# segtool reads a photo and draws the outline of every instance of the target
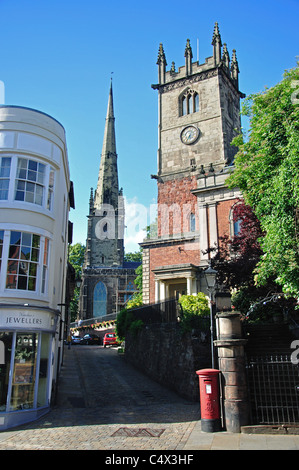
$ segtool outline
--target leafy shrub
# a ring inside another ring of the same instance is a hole
[[[116,324],[116,333],[121,342],[125,340],[126,332],[129,331],[133,333],[131,334],[137,334],[138,331],[143,327],[143,323],[142,320],[136,320],[132,312],[128,309],[122,309],[119,313],[117,317]]]
[[[209,303],[207,296],[201,292],[196,295],[182,295],[179,300],[179,304],[181,305],[182,312],[182,316],[181,323],[184,331],[189,331],[193,328],[198,328],[201,326],[203,318],[209,316],[210,312]]]

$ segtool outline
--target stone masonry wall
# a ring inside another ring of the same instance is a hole
[[[198,378],[196,374],[196,370],[209,367],[211,366],[210,352],[210,341],[209,334],[202,332],[198,332],[197,334],[183,333],[179,324],[156,324],[144,326],[136,335],[126,334],[125,359],[135,367],[159,383],[171,389],[181,396],[191,401],[199,401],[199,389]]]

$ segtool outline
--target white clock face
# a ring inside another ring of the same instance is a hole
[[[189,126],[185,128],[184,128],[181,133],[181,141],[185,144],[190,144],[194,143],[197,139],[199,135],[199,129],[194,126]]]

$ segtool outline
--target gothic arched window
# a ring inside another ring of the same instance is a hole
[[[199,111],[199,97],[198,93],[193,90],[188,89],[181,97],[180,102],[180,115],[183,116],[189,114],[194,113]]]
[[[93,300],[93,317],[98,317],[106,315],[107,298],[107,294],[106,287],[103,282],[99,281],[96,285],[94,289]]]

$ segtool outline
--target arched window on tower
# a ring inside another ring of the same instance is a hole
[[[179,109],[179,114],[182,116],[189,114],[194,113],[199,111],[199,97],[198,93],[193,90],[187,89],[184,93],[180,98]]]
[[[96,285],[94,289],[93,300],[93,317],[98,317],[106,315],[107,311],[107,292],[106,287],[103,282],[99,281]]]

